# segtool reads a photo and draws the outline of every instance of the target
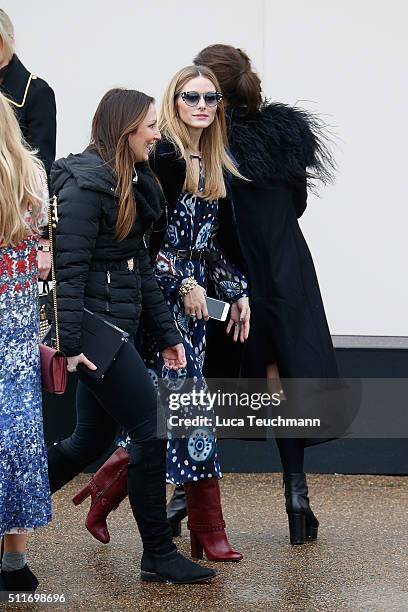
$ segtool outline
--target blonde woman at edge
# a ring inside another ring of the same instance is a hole
[[[38,336],[38,257],[39,230],[46,222],[48,196],[45,171],[42,164],[26,146],[13,111],[4,96],[0,94],[0,369],[0,531],[2,556],[1,565],[0,591],[35,591],[39,582],[26,563],[26,550],[28,533],[38,527],[46,525],[51,519],[51,509],[46,450],[43,435],[42,406]]]

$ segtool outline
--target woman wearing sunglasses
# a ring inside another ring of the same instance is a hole
[[[246,277],[226,258],[217,237],[218,223],[225,223],[229,233],[234,233],[234,224],[225,186],[224,171],[242,179],[226,151],[226,130],[222,98],[216,78],[209,69],[192,66],[179,70],[165,91],[158,124],[163,137],[149,160],[162,186],[168,205],[166,227],[151,236],[151,248],[156,254],[154,272],[172,316],[182,336],[188,365],[172,373],[146,335],[143,352],[146,364],[155,383],[161,378],[166,389],[181,393],[188,379],[202,380],[202,372],[205,355],[205,323],[208,318],[205,287],[210,276],[219,297],[232,303],[228,332],[234,329],[233,338],[245,342],[249,332],[249,312]],[[167,458],[167,480],[176,485],[184,485],[187,503],[192,555],[201,559],[204,550],[208,559],[218,561],[240,561],[243,555],[231,549],[225,533],[218,480],[221,475],[213,429],[199,428],[169,442]],[[119,448],[93,478],[93,487],[99,494],[88,515],[86,527],[98,540],[108,542],[109,538],[105,520],[108,514],[126,495],[126,477],[116,477],[122,466]],[[168,515],[175,534],[179,533],[180,521],[186,514],[183,488],[176,493]],[[225,232],[219,232],[220,239]]]
[[[234,225],[230,203],[226,198],[225,172],[242,179],[226,150],[226,130],[222,97],[215,75],[207,68],[191,66],[179,71],[172,79],[165,92],[160,114],[159,125],[163,139],[152,156],[151,164],[162,185],[168,205],[168,225],[160,240],[155,269],[156,277],[183,338],[188,367],[178,371],[180,378],[201,378],[205,356],[205,321],[209,319],[204,295],[209,277],[219,298],[232,303],[227,333],[233,330],[233,339],[245,342],[249,332],[249,310],[246,278],[226,256],[221,240],[226,230],[234,235]],[[208,559],[224,561],[239,561],[243,556],[231,549],[225,535],[218,480],[221,475],[214,432],[194,429],[185,437],[172,440],[168,449],[167,479],[175,485],[183,485],[186,496],[192,555],[200,558],[203,546]],[[157,370],[167,386],[172,389],[173,374],[159,363]],[[179,521],[175,520],[169,507],[170,520],[177,526]]]
[[[279,384],[279,377],[301,379],[336,379],[339,373],[312,258],[298,222],[307,205],[307,188],[317,179],[324,183],[330,181],[333,164],[318,120],[304,110],[277,103],[270,103],[263,99],[259,76],[252,69],[250,59],[242,50],[228,45],[216,44],[203,49],[193,61],[198,65],[205,65],[213,70],[219,81],[227,103],[228,136],[232,152],[248,182],[233,180],[231,186],[237,223],[251,288],[252,325],[251,336],[242,351],[241,374],[248,377],[272,379],[271,384]],[[305,447],[327,441],[322,438],[282,438],[276,437],[284,474],[285,493],[291,544],[301,544],[317,537],[319,524],[310,507],[304,464]],[[225,366],[226,347],[222,337],[210,339],[206,375],[231,376],[237,375]]]

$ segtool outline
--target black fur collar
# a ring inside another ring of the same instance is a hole
[[[239,170],[246,178],[261,182],[272,179],[280,179],[290,182],[294,182],[306,177],[312,184],[314,178],[326,183],[332,181],[335,164],[328,146],[330,142],[326,134],[326,127],[320,118],[303,109],[292,107],[279,103],[271,103],[265,100],[260,109],[251,115],[245,115],[245,110],[238,108],[227,108],[227,123],[230,148],[239,165]]]

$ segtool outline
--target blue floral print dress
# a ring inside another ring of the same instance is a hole
[[[39,332],[38,281],[37,256],[38,236],[32,235],[15,247],[0,245],[0,468],[0,536],[6,533],[24,533],[51,521],[51,502],[48,478],[47,457],[43,434],[42,401],[38,336]]]
[[[157,385],[159,376],[164,386],[170,391],[181,393],[188,379],[204,383],[203,376],[206,340],[205,333],[205,320],[194,319],[185,313],[182,299],[179,295],[178,290],[183,280],[193,276],[201,286],[206,287],[208,278],[212,280],[219,298],[229,302],[234,302],[247,295],[248,286],[244,275],[223,255],[216,241],[218,200],[209,201],[190,193],[181,193],[174,208],[154,266],[155,276],[183,339],[187,362],[186,368],[170,371],[164,364],[163,358],[152,350],[153,344],[145,343],[143,355],[153,382]],[[202,479],[222,476],[217,453],[215,431],[204,427],[192,429],[185,437],[172,437],[170,430],[167,457],[167,481],[174,484],[181,484]],[[214,255],[215,264],[206,261],[178,259],[174,249],[183,250],[200,250],[205,248],[210,250]]]

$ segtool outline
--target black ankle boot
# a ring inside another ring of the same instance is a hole
[[[168,553],[157,555],[147,551],[143,552],[141,564],[141,579],[150,582],[165,582],[177,584],[187,584],[192,583],[207,582],[214,578],[215,574],[214,570],[203,567],[185,557],[176,550]]]
[[[319,522],[313,513],[309,504],[308,491],[305,473],[286,473],[282,476],[285,489],[286,511],[288,515],[290,538],[291,545],[303,544],[307,541],[317,540]]]
[[[166,486],[165,482],[166,440],[150,440],[139,444],[132,444],[130,448],[130,459],[128,467],[128,494],[133,513],[142,539],[144,551],[141,566],[141,579],[147,581],[180,583],[181,584],[208,581],[216,575],[214,571],[200,566],[182,556],[172,541],[172,531],[166,517]]]
[[[71,461],[61,448],[61,442],[56,442],[47,448],[48,454],[48,474],[51,493],[53,493],[60,489],[82,471],[83,467],[78,465]]]
[[[173,533],[173,537],[181,535],[181,521],[187,517],[187,511],[186,498],[184,489],[183,485],[179,485],[175,487],[172,497],[167,506],[167,518],[170,524]]]
[[[2,590],[17,592],[15,591],[34,592],[37,588],[39,583],[37,578],[26,564],[22,569],[11,571],[1,571],[1,575],[4,586]]]

